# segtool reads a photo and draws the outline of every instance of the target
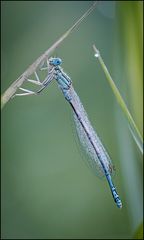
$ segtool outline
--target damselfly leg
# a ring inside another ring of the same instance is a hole
[[[47,76],[45,77],[43,81],[40,81],[40,77],[39,77],[37,72],[35,70],[34,75],[35,79],[33,79],[27,78],[26,81],[32,83],[36,85],[40,86],[42,87],[38,90],[34,91],[24,88],[20,87],[19,90],[23,91],[19,93],[14,94],[12,98],[16,96],[20,96],[35,95],[39,94],[45,87],[46,89],[46,87],[52,80],[54,76],[54,67],[49,65],[49,61],[47,58],[46,62],[46,66],[43,66],[39,69],[40,71],[47,70],[48,72]]]

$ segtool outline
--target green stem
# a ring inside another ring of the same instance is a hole
[[[140,143],[141,147],[139,146],[140,149],[143,154],[143,140],[141,135],[131,115],[122,97],[113,80],[103,60],[101,56],[99,51],[98,50],[94,44],[93,47],[95,53],[95,57],[97,57],[105,74],[108,81],[112,89],[118,103],[122,109],[126,117],[127,118],[130,125],[134,130],[137,134],[140,140]]]

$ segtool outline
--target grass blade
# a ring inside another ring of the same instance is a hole
[[[70,32],[71,34],[73,30],[80,25],[80,23],[95,9],[97,2],[96,0],[89,9],[81,16],[79,20],[75,22],[73,26],[68,29],[55,43],[40,56],[33,64],[29,66],[25,72],[16,80],[12,83],[10,87],[5,91],[1,98],[1,110],[5,105],[11,98],[15,93],[17,90],[30,75],[32,75],[32,74],[42,62],[46,60],[59,45],[63,42],[65,38],[69,36]]]
[[[131,131],[130,131],[134,139],[142,154],[143,154],[143,140],[141,135],[127,107],[122,97],[113,80],[102,58],[99,51],[94,44],[93,47],[95,53],[95,57],[98,58],[98,59],[105,74],[109,84],[112,89],[113,92],[115,97],[123,112],[127,119],[130,126]]]

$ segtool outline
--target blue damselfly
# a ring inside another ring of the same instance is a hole
[[[27,79],[28,81],[36,84],[42,86],[39,90],[35,92],[23,88],[19,88],[25,93],[16,94],[16,96],[38,94],[45,89],[54,78],[56,80],[65,98],[68,102],[72,108],[74,113],[74,118],[79,138],[82,145],[91,158],[91,162],[94,167],[100,174],[105,176],[107,180],[113,197],[116,204],[119,208],[122,208],[122,203],[117,192],[112,180],[113,165],[109,156],[100,140],[98,136],[94,130],[89,120],[86,112],[78,96],[73,87],[72,82],[70,78],[63,70],[60,66],[63,61],[59,58],[50,58],[47,62],[47,66],[40,69],[43,70],[48,69],[48,74],[44,81],[40,82],[39,78],[36,72],[35,73],[36,80]]]

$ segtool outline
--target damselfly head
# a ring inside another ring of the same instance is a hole
[[[50,58],[49,61],[50,64],[56,66],[60,65],[62,62],[63,61],[59,58]]]

